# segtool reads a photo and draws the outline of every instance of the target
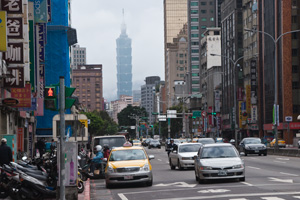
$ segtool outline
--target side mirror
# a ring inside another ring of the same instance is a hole
[[[154,159],[156,157],[154,155],[150,155],[148,156],[149,160]]]
[[[240,152],[240,156],[245,156],[245,153],[244,152]]]

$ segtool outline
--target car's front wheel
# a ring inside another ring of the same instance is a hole
[[[169,159],[169,162],[171,170],[174,170],[175,169],[175,165],[174,167],[171,161],[171,159]]]
[[[195,171],[195,178],[197,182],[199,179],[197,175],[196,169]]]
[[[179,170],[183,170],[183,166],[182,168],[179,158],[178,161],[178,168]]]

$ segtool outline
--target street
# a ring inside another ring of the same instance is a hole
[[[274,155],[262,156],[252,155],[243,157],[246,167],[246,182],[239,182],[236,180],[214,181],[204,184],[200,184],[196,181],[193,169],[187,169],[180,171],[176,168],[176,170],[171,170],[168,163],[167,154],[164,148],[160,149],[150,149],[146,148],[148,155],[154,155],[155,159],[151,161],[153,169],[154,181],[152,187],[147,187],[141,184],[119,186],[109,190],[105,189],[103,180],[93,180],[91,183],[91,199],[99,199],[99,195],[111,195],[114,200],[146,200],[150,199],[165,200],[181,200],[204,199],[237,200],[255,200],[259,199],[266,200],[275,200],[300,199],[300,195],[299,158],[292,157],[272,156]],[[92,186],[94,183],[95,187]]]

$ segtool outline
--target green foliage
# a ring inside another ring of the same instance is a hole
[[[102,111],[98,112],[99,111],[95,111],[91,112],[87,112],[81,113],[86,115],[89,120],[90,118],[90,123],[88,127],[90,133],[92,137],[94,136],[111,135],[116,134],[118,130],[118,126],[109,116],[106,111]]]

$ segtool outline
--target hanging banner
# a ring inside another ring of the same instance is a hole
[[[4,88],[24,88],[25,86],[24,69],[23,67],[10,67],[7,69],[13,77],[11,78],[5,78],[4,84]]]
[[[258,113],[257,115],[258,110],[257,112],[257,106],[256,105],[252,105],[251,110],[251,121],[252,123],[256,123],[258,119]]]
[[[0,42],[1,40],[0,45],[0,52],[6,52],[7,50],[7,18],[6,11],[0,11]]]
[[[48,19],[48,9],[47,0],[34,0],[34,22],[37,23],[47,23]]]
[[[217,113],[221,112],[220,111],[221,104],[220,106],[221,103],[220,102],[220,92],[221,91],[217,90],[215,92],[215,112]]]

